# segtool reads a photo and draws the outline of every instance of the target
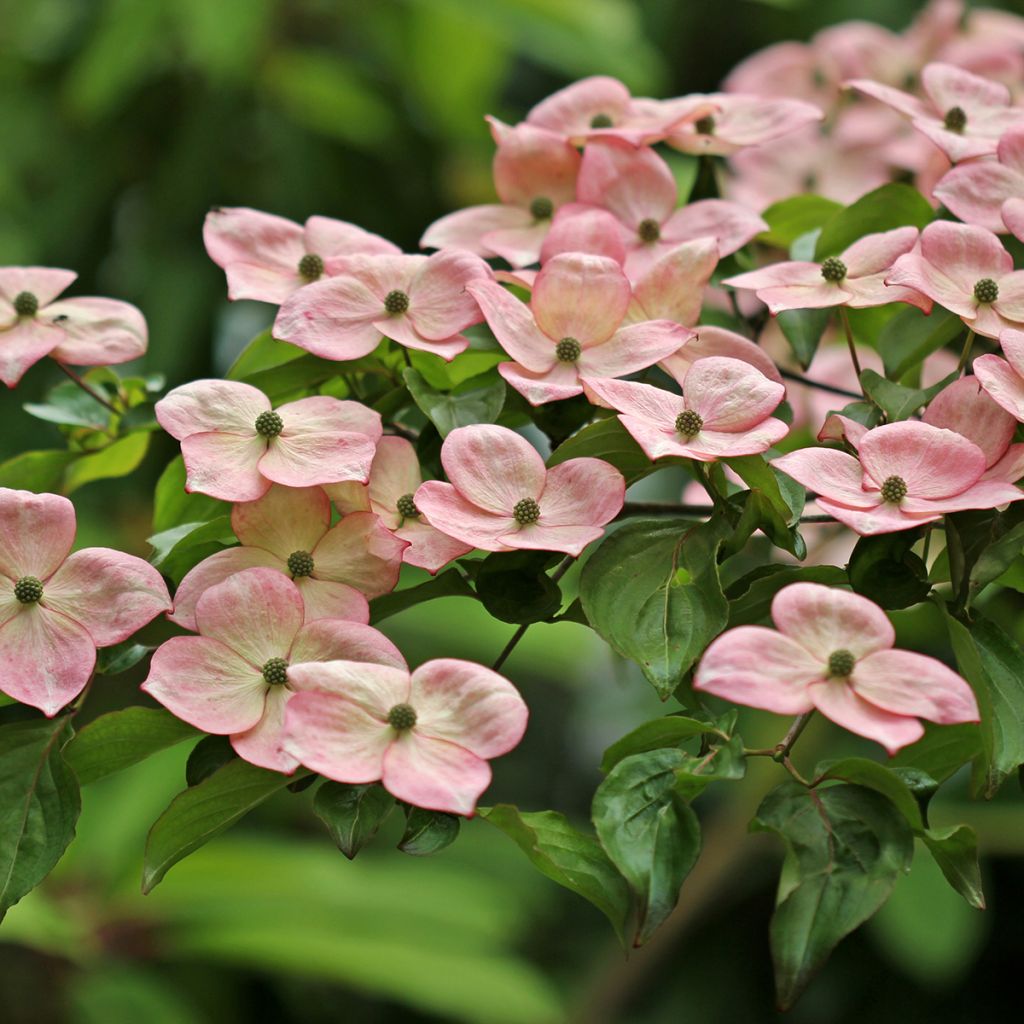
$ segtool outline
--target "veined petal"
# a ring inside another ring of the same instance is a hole
[[[712,356],[699,360],[690,367],[683,382],[683,392],[687,406],[700,415],[707,430],[728,432],[749,430],[770,416],[785,396],[784,386],[767,378],[747,362],[727,357]]]
[[[396,704],[409,702],[410,678],[407,669],[370,661],[334,660],[327,662],[311,662],[294,664],[288,668],[289,685],[301,693],[316,692],[336,700],[340,699],[361,709],[378,723],[386,727],[388,712]]]
[[[993,354],[985,354],[974,360],[972,369],[984,390],[994,401],[1018,421],[1024,422],[1024,378],[1019,375],[1007,361]]]
[[[978,480],[986,468],[986,459],[980,448],[962,435],[920,422],[904,421],[884,425],[867,432],[859,444],[859,456],[866,475],[879,488],[890,476],[897,476],[905,482],[909,496],[916,498],[943,498],[961,493]]]
[[[23,576],[35,576],[45,582],[68,556],[75,538],[76,523],[74,506],[66,497],[52,494],[37,494],[28,491],[0,488],[0,572],[15,580]]]
[[[694,335],[690,329],[668,320],[654,320],[634,324],[619,329],[607,340],[602,343],[583,349],[577,363],[580,374],[597,377],[619,377],[648,367],[676,353]]]
[[[565,338],[573,338],[584,348],[606,341],[621,324],[629,304],[631,292],[628,280],[616,262],[605,257],[576,253],[565,253],[552,258],[539,273],[533,288],[531,307],[538,325],[545,335],[556,342]]]
[[[427,229],[420,240],[420,247],[439,249],[448,248],[465,250],[481,257],[488,257],[492,253],[482,240],[490,232],[499,230],[523,228],[533,225],[533,219],[528,210],[519,206],[502,204],[488,204],[468,207],[444,216],[433,222]]]
[[[574,557],[580,555],[585,547],[603,535],[603,527],[587,525],[547,525],[541,522],[517,527],[499,539],[511,549],[541,550],[563,552]]]
[[[289,664],[296,665],[311,662],[340,661],[365,662],[385,665],[407,671],[407,665],[400,651],[383,633],[365,624],[331,619],[320,619],[304,624],[297,633],[288,656]],[[291,683],[298,688],[302,688],[297,676]]]
[[[904,511],[900,505],[881,502],[870,508],[853,508],[818,497],[817,502],[822,512],[829,514],[839,522],[847,526],[862,536],[870,536],[912,529],[941,518],[940,511],[933,514],[920,513],[910,514]]]
[[[765,375],[768,379],[781,384],[782,378],[776,365],[767,353],[756,344],[743,336],[723,328],[701,325],[696,328],[697,334],[674,354],[661,362],[662,367],[681,384],[689,367],[699,359],[711,356],[721,356],[743,360]]]
[[[527,440],[508,428],[486,424],[455,428],[449,434],[442,447],[441,460],[447,477],[461,495],[484,510],[499,516],[510,516],[517,502],[524,498],[538,498],[543,490],[546,472],[543,459]],[[436,525],[444,520],[424,509]]]
[[[425,521],[425,516],[419,520],[406,519],[401,527],[395,530],[395,536],[409,544],[402,553],[403,562],[424,569],[433,575],[450,562],[472,551],[474,546],[448,536]]]
[[[493,163],[493,173],[496,191],[504,203],[514,203],[526,208],[537,198],[546,198],[556,205],[574,199],[581,160],[579,152],[561,134],[526,122],[510,127],[490,119],[497,146]]]
[[[936,427],[948,429],[967,437],[981,449],[986,458],[986,467],[990,467],[1004,455],[1012,439],[1017,420],[987,394],[976,376],[968,375],[957,380],[943,389],[929,404],[922,418],[923,422]]]
[[[383,786],[396,798],[425,809],[470,816],[474,813],[477,800],[491,782],[491,770],[487,762],[459,745],[421,735],[415,728],[399,737],[386,751],[383,761]]]
[[[870,655],[858,662],[850,679],[851,684],[858,695],[878,707],[895,714],[918,717],[942,724],[979,721],[979,710],[973,691],[964,679],[937,659],[913,652],[901,650],[883,650]]]
[[[397,585],[406,543],[394,536],[374,513],[358,512],[346,516],[326,532],[312,551],[314,566],[313,575],[318,579],[345,583],[356,588],[370,598],[389,592]]]
[[[678,415],[685,409],[685,402],[682,397],[655,386],[632,381],[587,377],[582,380],[589,391],[596,395],[612,409],[649,422],[663,429],[672,428]]]
[[[479,304],[491,329],[504,350],[524,366],[536,372],[542,373],[550,369],[556,361],[555,346],[558,339],[553,339],[544,334],[537,325],[529,307],[511,294],[495,281],[470,282],[468,289]]]
[[[299,577],[294,580],[303,599],[306,622],[323,619],[336,619],[364,624],[369,623],[369,606],[365,595],[350,585],[334,581],[318,579],[311,577]]]
[[[329,527],[331,518],[330,499],[321,487],[290,488],[275,484],[258,500],[234,505],[231,515],[232,529],[243,546],[263,548],[283,562],[295,551],[311,552]]]
[[[156,416],[162,428],[179,441],[193,435],[214,432],[224,432],[257,437],[255,423],[260,414],[271,410],[270,400],[256,388],[240,382],[216,380],[200,380],[172,389],[155,407]]]
[[[667,243],[676,243],[709,236],[716,238],[720,257],[732,254],[768,227],[762,218],[741,204],[725,200],[707,199],[693,202],[676,210],[662,226],[662,239]]]
[[[27,370],[37,362],[48,355],[63,342],[66,336],[60,328],[39,318],[23,319],[14,322],[12,326],[0,330],[0,380],[10,388],[15,387]]]
[[[280,303],[301,284],[297,266],[305,252],[302,226],[285,218],[248,208],[215,208],[206,216],[203,232],[204,244],[211,259],[228,273],[229,299],[247,299]]]
[[[476,548],[492,551],[506,551],[511,549],[499,539],[515,528],[516,523],[511,514],[499,515],[483,510],[463,497],[452,485],[438,481],[426,481],[417,491],[414,498],[416,504],[432,522],[443,524],[443,532],[452,537]]]
[[[356,359],[369,354],[379,344],[381,336],[374,322],[382,316],[382,300],[360,279],[346,272],[305,286],[282,304],[273,327],[273,337],[290,342],[324,358],[342,361]]]
[[[260,767],[290,775],[299,765],[298,759],[283,750],[284,727],[286,707],[293,694],[285,685],[267,686],[262,717],[251,729],[231,735],[230,740],[231,746],[241,758]]]
[[[671,170],[662,158],[649,147],[639,148],[613,136],[589,141],[584,150],[577,186],[577,198],[579,202],[606,208],[626,226],[635,230],[645,220],[653,220],[659,225],[670,215],[676,204],[677,186]]]
[[[61,269],[30,266],[31,267],[8,267],[0,268],[0,299],[11,305],[19,293],[26,291],[36,296],[40,308],[47,306],[74,282],[78,275],[73,271]]]
[[[514,362],[506,362],[498,364],[498,371],[501,377],[524,397],[533,407],[573,397],[582,393],[583,388],[579,378],[577,364],[557,362],[549,371],[535,373]]]
[[[262,496],[270,486],[271,480],[261,473],[259,466],[267,451],[267,441],[255,432],[245,435],[230,433],[210,432],[189,435],[180,442],[186,470],[186,491],[203,493],[219,499],[234,502],[253,501]]]
[[[880,743],[890,755],[921,738],[924,733],[923,727],[917,719],[887,712],[858,696],[854,689],[844,680],[830,680],[812,686],[809,692],[814,705],[823,715],[849,731]]]
[[[63,331],[64,337],[50,355],[59,362],[80,366],[120,364],[142,356],[147,351],[148,333],[145,317],[136,307],[126,302],[106,298],[85,297],[62,300],[54,303],[45,310],[46,318],[52,322],[62,318],[56,325]]]
[[[308,218],[304,226],[304,243],[307,252],[319,255],[325,259],[356,254],[371,254],[398,255],[401,251],[398,246],[380,236],[349,222],[323,216],[315,215]]]
[[[443,250],[430,256],[415,275],[410,285],[408,317],[419,335],[430,341],[444,341],[458,334],[470,325],[481,322],[483,317],[476,301],[465,287],[472,281],[491,279],[491,269],[477,256],[460,250]]]
[[[851,508],[870,509],[881,503],[878,490],[867,491],[862,485],[863,473],[860,462],[852,456],[844,452],[823,448],[807,448],[797,450],[772,460],[772,465],[797,481],[816,494],[832,502],[841,504]]]
[[[546,526],[603,526],[612,520],[623,508],[625,485],[621,472],[600,458],[581,457],[567,460],[553,467],[548,471],[544,489],[539,502],[541,509],[540,524]]]

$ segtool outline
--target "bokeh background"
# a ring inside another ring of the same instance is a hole
[[[249,205],[301,220],[314,213],[352,220],[413,250],[426,223],[456,206],[490,200],[490,140],[483,113],[517,121],[533,103],[579,75],[616,74],[637,93],[664,96],[714,89],[736,61],[774,40],[807,38],[823,26],[855,16],[902,28],[920,6],[905,0],[0,0],[0,87],[4,96],[0,156],[0,263],[64,266],[80,273],[74,292],[126,298],[144,309],[152,332],[146,371],[164,373],[170,385],[223,370],[238,347],[273,319],[269,306],[225,302],[223,275],[204,255],[200,227],[210,205]],[[757,761],[744,785],[700,799],[706,853],[684,889],[681,909],[649,947],[625,959],[597,911],[538,876],[509,841],[483,822],[469,822],[456,845],[433,859],[415,860],[396,851],[394,826],[350,864],[318,829],[306,795],[287,794],[176,868],[151,897],[137,893],[144,830],[182,785],[185,750],[175,749],[88,790],[78,838],[56,875],[12,912],[0,931],[0,1019],[6,1024],[309,1024],[461,1021],[501,1024],[773,1021],[767,930],[779,853],[768,839],[746,836],[746,823],[779,769]],[[949,784],[932,822],[969,821],[982,836],[990,910],[971,912],[923,857],[873,923],[845,943],[789,1019],[797,1024],[984,1022],[1016,1004],[1024,945],[1024,815],[1018,791],[981,807],[966,802],[966,779]],[[555,807],[584,822],[604,745],[663,709],[643,681],[580,626],[535,626],[506,667],[534,709],[524,747],[498,764],[490,800],[512,799],[526,809]],[[512,630],[458,599],[445,599],[390,620],[386,628],[414,663],[442,654],[492,661]],[[145,555],[152,484],[173,449],[160,439],[131,479],[88,486],[76,495],[83,536]],[[62,443],[56,430],[20,412],[58,379],[44,360],[15,393],[0,395],[0,457]],[[801,741],[801,759],[862,748],[816,722]],[[752,714],[741,731],[754,747],[774,742],[780,723]],[[934,623],[896,615],[903,640],[927,650]],[[100,695],[95,711],[133,701],[138,679],[128,676]]]

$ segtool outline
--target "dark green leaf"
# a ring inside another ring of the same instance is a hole
[[[923,601],[931,590],[926,564],[911,549],[920,537],[920,529],[863,537],[858,541],[852,553],[848,567],[849,582],[855,591],[889,610],[905,608]]]
[[[186,473],[182,457],[178,455],[168,463],[157,482],[154,497],[153,531],[158,534],[187,523],[205,522],[230,512],[231,508],[229,504],[196,492],[190,493],[185,491]]]
[[[803,194],[780,201],[769,206],[762,215],[769,227],[767,231],[758,236],[757,241],[787,250],[797,238],[823,226],[842,209],[841,204],[817,195]]]
[[[201,560],[216,551],[237,543],[229,516],[222,515],[208,521],[184,523],[152,536],[147,540],[154,550],[151,560],[152,564],[164,574],[177,582]]]
[[[816,259],[839,255],[854,242],[868,234],[886,231],[905,226],[924,227],[934,218],[934,210],[918,190],[907,184],[894,183],[885,185],[865,195],[848,207],[834,214],[824,226],[816,248]]]
[[[861,372],[860,381],[864,394],[884,412],[890,422],[906,419],[913,415],[956,378],[957,374],[951,374],[936,384],[924,389],[906,387],[886,379],[873,370],[868,369]]]
[[[887,377],[897,379],[922,362],[928,356],[953,340],[963,331],[963,321],[952,312],[936,307],[930,315],[924,314],[920,309],[907,305],[889,320],[878,335],[877,348],[882,357]]]
[[[245,382],[264,392],[271,401],[276,402],[293,394],[316,388],[343,372],[350,373],[360,370],[362,361],[346,362],[342,364],[305,353],[299,358],[246,375]]]
[[[238,757],[227,735],[206,735],[199,740],[189,754],[185,767],[186,786],[193,787],[199,785],[226,764]]]
[[[507,360],[507,355],[499,349],[480,349],[470,348],[454,358],[451,362],[447,362],[439,356],[423,351],[409,350],[410,358],[414,369],[420,373],[430,387],[443,391],[451,390],[466,381],[479,376],[494,368],[501,362]]]
[[[525,624],[549,620],[559,611],[562,601],[561,589],[547,574],[546,570],[551,560],[551,553],[534,551],[492,552],[480,564],[475,580],[476,592],[488,613],[501,621],[516,624]]]
[[[653,472],[655,467],[621,423],[617,417],[609,417],[588,425],[557,447],[548,460],[548,466],[552,467],[572,458],[583,457],[596,457],[608,462],[622,473],[628,485]]]
[[[927,829],[921,837],[949,884],[973,907],[982,911],[986,906],[977,854],[977,838],[973,829],[966,825],[959,825],[940,829]]]
[[[980,755],[982,748],[979,726],[973,723],[942,726],[928,726],[925,736],[914,744],[905,747],[896,754],[889,764],[895,767],[911,767],[922,771],[941,784],[962,767]]]
[[[715,723],[681,715],[669,715],[646,723],[633,730],[607,748],[602,758],[601,771],[607,773],[620,761],[631,755],[661,748],[677,747],[686,740],[705,734],[717,735],[723,739],[728,739],[728,735]]]
[[[457,568],[449,568],[421,584],[392,592],[373,599],[370,603],[371,622],[375,624],[389,617],[425,601],[446,597],[468,597],[475,598],[475,593]]]
[[[735,735],[724,742],[712,744],[705,753],[685,756],[676,770],[676,792],[689,803],[701,794],[709,782],[720,780],[735,781],[744,778],[746,770],[746,760],[741,736]]]
[[[816,352],[822,336],[828,324],[832,310],[826,309],[801,309],[787,310],[778,314],[776,318],[778,325],[789,343],[794,354],[805,371],[810,365]]]
[[[729,600],[729,627],[759,623],[769,615],[771,603],[776,593],[784,587],[796,582],[813,582],[831,585],[843,585],[848,582],[846,572],[835,566],[790,567],[779,565],[758,567],[732,585],[726,593]]]
[[[153,646],[133,642],[129,640],[111,647],[102,649],[98,651],[95,673],[99,675],[118,675],[130,669],[140,662],[153,650]]]
[[[314,798],[314,812],[323,821],[336,845],[347,858],[354,859],[361,848],[372,839],[396,805],[395,799],[380,784],[350,785],[326,780],[318,789]]]
[[[883,765],[865,758],[850,757],[838,760],[823,762],[816,767],[814,779],[812,784],[816,786],[827,780],[838,780],[869,788],[887,797],[903,815],[912,829],[919,830],[925,827],[918,801],[898,773]]]
[[[403,373],[403,378],[415,403],[435,426],[443,438],[457,427],[483,423],[495,423],[504,404],[506,387],[504,380],[493,371],[466,380],[447,394],[430,387],[420,372],[408,367]]]
[[[410,808],[405,831],[397,847],[400,851],[415,856],[427,856],[441,851],[453,843],[459,834],[461,821],[457,815],[415,808]]]

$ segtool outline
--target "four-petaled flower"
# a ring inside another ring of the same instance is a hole
[[[999,140],[996,160],[977,160],[958,165],[947,172],[933,189],[933,195],[960,219],[1000,234],[1011,231],[1010,223],[1004,218],[1003,212],[1008,202],[1024,203],[1024,127],[1006,132]]]

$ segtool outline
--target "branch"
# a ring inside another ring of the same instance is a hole
[[[864,401],[863,394],[817,381],[779,367],[779,373],[783,378],[803,385],[857,401]]]

